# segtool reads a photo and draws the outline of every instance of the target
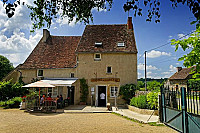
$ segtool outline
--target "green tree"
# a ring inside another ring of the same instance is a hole
[[[8,99],[6,98],[10,99],[14,97],[21,97],[28,93],[28,90],[27,89],[22,87],[23,84],[19,83],[18,82],[13,84],[11,81],[3,81],[1,82],[0,83],[0,102],[1,100],[3,101]]]
[[[128,103],[130,103],[130,99],[135,96],[135,91],[137,90],[137,86],[134,84],[127,84],[122,86],[121,85],[119,95],[122,95],[122,98]]]
[[[198,73],[200,70],[200,27],[195,30],[197,31],[195,31],[188,36],[190,37],[180,40],[178,40],[172,39],[171,42],[172,45],[175,45],[175,50],[176,52],[179,48],[183,48],[181,49],[185,51],[187,50],[191,50],[190,51],[188,54],[184,55],[177,60],[180,61],[184,61],[183,65],[186,67],[189,67],[196,66],[196,72],[195,70],[194,72],[195,69],[192,69],[193,73]]]
[[[137,87],[140,88],[144,88],[145,87],[145,83],[142,81],[137,81]]]
[[[80,80],[80,88],[81,98],[80,96],[81,102],[87,102],[87,98],[89,93],[88,88],[88,86],[85,79],[83,78],[81,79]]]
[[[0,56],[0,82],[4,76],[5,77],[8,73],[14,69],[14,67],[13,66],[7,58],[1,55]]]
[[[154,80],[154,81],[147,82],[147,90],[151,90],[149,91],[159,89],[161,87],[161,83]]]
[[[62,0],[35,0],[33,6],[27,5],[27,3],[21,2],[18,0],[16,0],[13,4],[12,1],[7,0],[3,0],[4,6],[6,10],[6,14],[7,14],[9,18],[13,16],[15,12],[15,8],[20,4],[25,5],[32,10],[30,15],[31,19],[33,22],[33,32],[35,29],[39,29],[43,27],[47,24],[48,29],[51,25],[53,19],[58,17],[59,14],[62,18],[67,17],[70,23],[75,18],[76,22],[80,21],[81,22],[88,23],[93,20],[92,10],[93,8],[102,9],[108,9],[108,10],[112,7],[114,0],[66,0],[68,1]],[[143,14],[143,9],[147,7],[147,17],[146,21],[152,21],[152,19],[154,19],[156,23],[160,22],[160,15],[161,17],[160,10],[161,0],[124,0],[124,11],[128,11],[133,10],[134,14],[132,14],[136,17],[137,16],[142,16]],[[188,7],[194,15],[196,19],[194,22],[199,26],[200,18],[200,1],[198,0],[168,0],[172,2],[172,7],[175,8],[180,4],[187,5]]]

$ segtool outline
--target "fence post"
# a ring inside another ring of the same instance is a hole
[[[162,122],[166,122],[166,115],[165,104],[165,100],[164,89],[165,88],[161,87],[161,97],[162,101],[161,99],[162,103]]]
[[[163,122],[163,112],[162,99],[161,95],[158,95],[158,105],[159,117],[159,121],[162,122]]]
[[[186,114],[187,110],[186,93],[186,88],[182,87],[181,88],[181,99],[182,113],[182,127],[183,133],[187,133],[188,131],[188,122],[187,119],[188,121],[187,117],[187,112]]]

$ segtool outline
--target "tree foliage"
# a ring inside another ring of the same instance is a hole
[[[87,102],[87,98],[89,93],[88,86],[85,79],[83,78],[81,79],[80,80],[80,88],[81,98],[80,96],[81,102]]]
[[[147,100],[147,96],[145,95],[140,95],[137,97],[133,97],[130,102],[130,105],[133,106],[143,109],[147,109],[148,107]]]
[[[158,97],[159,91],[151,91],[153,92],[149,92],[147,95],[147,101],[150,108],[151,109],[158,109]]]
[[[156,23],[160,22],[160,15],[161,17],[160,10],[161,0],[142,0],[144,1],[136,0],[130,0],[125,3],[127,4],[124,4],[124,10],[126,11],[133,10],[134,12],[134,16],[142,16],[143,12],[141,11],[143,11],[142,7],[144,6],[148,9],[147,12],[147,17],[146,21],[147,21],[151,22],[153,18]],[[188,6],[190,10],[193,14],[196,19],[193,23],[197,23],[197,26],[199,26],[200,20],[200,0],[170,0],[172,4],[173,9],[174,8],[178,7],[178,4],[186,5]]]
[[[18,82],[13,84],[11,81],[4,81],[0,82],[0,102],[1,100],[4,101],[8,99],[10,99],[14,97],[18,97],[21,96],[19,97],[23,96],[29,92],[24,88],[22,88],[22,84],[18,83]]]
[[[5,77],[8,73],[14,69],[14,67],[13,66],[7,58],[1,55],[0,56],[0,82],[4,76]]]
[[[88,23],[93,20],[92,10],[93,8],[97,8],[98,10],[103,9],[108,9],[108,10],[112,7],[114,0],[34,0],[33,5],[27,5],[27,3],[21,2],[17,0],[13,3],[12,3],[8,0],[3,0],[3,1],[7,16],[10,18],[14,15],[15,11],[15,8],[19,5],[25,5],[31,10],[30,17],[33,22],[33,32],[35,29],[39,29],[43,27],[47,24],[48,29],[51,25],[53,19],[58,17],[59,16],[63,17],[61,18],[67,17],[69,21],[69,23],[75,19],[77,23],[79,21],[81,22]],[[146,8],[147,10],[147,16],[146,21],[152,21],[153,18],[156,23],[160,22],[160,15],[161,17],[160,10],[161,0],[127,0],[123,6],[124,10],[124,11],[128,11],[133,10],[133,14],[135,17],[138,16],[142,16],[143,14],[143,9]],[[172,4],[172,7],[175,8],[180,4],[187,5],[192,13],[193,13],[196,20],[191,23],[197,23],[197,27],[198,26],[200,25],[200,0],[170,0]]]
[[[154,80],[154,81],[147,82],[147,90],[151,90],[149,91],[154,90],[160,89],[161,85],[161,83]]]
[[[145,83],[142,81],[137,81],[137,87],[140,88],[144,88],[145,87]]]
[[[184,61],[183,65],[186,67],[189,67],[196,66],[196,71],[192,71],[195,73],[200,71],[200,27],[198,28],[192,33],[191,33],[189,37],[181,40],[178,40],[172,39],[171,42],[172,45],[175,45],[175,51],[176,51],[180,48],[185,51],[189,49],[191,51],[188,54],[184,55],[177,60],[182,61]]]
[[[122,95],[122,98],[128,103],[130,103],[130,99],[134,96],[135,96],[135,91],[137,90],[137,86],[134,84],[127,84],[122,86],[121,85],[119,95]]]

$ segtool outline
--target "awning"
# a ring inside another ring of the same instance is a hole
[[[75,82],[77,82],[75,81],[79,78],[47,78],[49,79],[40,80],[46,83],[48,83],[55,86],[67,86],[71,87],[71,85]]]
[[[37,81],[38,82],[31,83],[21,87],[34,88],[42,88],[55,87],[55,86],[48,83],[47,82]]]

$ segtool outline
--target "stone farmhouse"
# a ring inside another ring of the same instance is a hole
[[[64,98],[70,97],[71,101],[71,104],[80,104],[80,79],[85,78],[89,88],[89,94],[87,100],[88,105],[92,104],[98,106],[106,106],[107,102],[114,106],[115,97],[119,92],[120,86],[132,83],[137,83],[137,51],[133,28],[132,19],[130,16],[126,24],[102,25],[87,25],[82,35],[83,36],[57,36],[51,35],[47,29],[43,29],[43,36],[37,45],[23,64],[19,65],[14,71],[7,75],[6,80],[12,79],[15,83],[21,75],[23,81],[27,84],[39,80],[46,82],[57,87],[54,88],[48,88],[41,93],[51,93],[53,97],[62,94]],[[124,104],[124,100],[119,96],[117,98],[117,105]],[[105,101],[102,103],[100,99],[100,95],[103,91],[105,95]]]
[[[192,67],[188,68],[177,67],[177,72],[172,75],[167,81],[165,84],[167,86],[169,86],[169,88],[178,88],[183,87],[187,88],[187,81],[192,78],[193,73],[192,75],[191,73],[193,69],[195,70],[195,68]]]

